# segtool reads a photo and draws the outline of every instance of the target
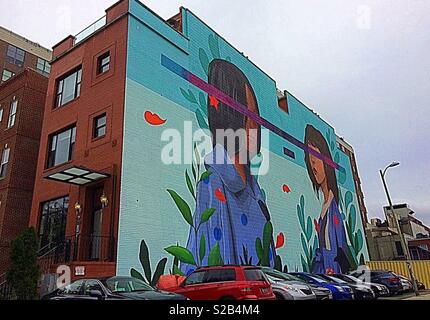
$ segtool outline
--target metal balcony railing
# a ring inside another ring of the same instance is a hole
[[[99,19],[83,30],[76,35],[75,34],[75,38],[74,45],[75,45],[82,41],[94,33],[99,29],[103,27],[106,23],[106,16],[103,16],[103,17]]]

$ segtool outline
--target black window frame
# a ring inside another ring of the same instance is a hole
[[[54,108],[58,108],[63,106],[71,102],[80,97],[82,80],[82,65],[75,68],[69,72],[60,77],[56,81],[56,90],[55,97]],[[63,100],[64,88],[64,84],[67,79],[75,75],[76,75],[74,86],[74,92],[72,100],[65,101]]]
[[[0,179],[3,179],[7,177],[9,160],[10,160],[10,147],[6,148],[4,148],[1,154],[0,159]],[[7,151],[7,157],[6,162],[4,162],[4,158]]]
[[[16,65],[20,67],[23,67],[25,62],[26,51],[15,46],[11,44],[9,44],[7,49],[6,52],[6,61],[12,64]],[[11,54],[10,50],[14,52]],[[19,59],[22,57],[22,60]]]
[[[49,135],[48,140],[48,147],[46,167],[47,169],[55,167],[63,164],[73,160],[74,153],[76,141],[76,124],[71,125],[66,128]],[[58,148],[58,136],[63,133],[64,133],[70,130],[71,131],[70,135],[70,139],[68,152],[67,161],[59,163],[55,163],[55,158],[56,152]],[[55,148],[53,151],[53,147],[54,137],[55,139]]]
[[[104,53],[97,58],[97,75],[99,75],[107,73],[110,69],[111,58],[110,51],[108,51]],[[106,61],[104,60],[109,59]]]
[[[107,115],[108,114],[104,113],[94,117],[93,122],[93,135],[92,133],[93,139],[97,139],[105,136],[106,135],[107,125]],[[101,120],[104,119],[104,123],[99,124],[99,120]],[[103,131],[101,134],[100,130],[104,130]]]
[[[65,236],[67,221],[68,213],[70,206],[70,199],[69,195],[65,195],[58,198],[45,201],[40,204],[40,211],[38,230],[38,234],[40,241],[40,248],[47,246],[54,246],[59,244],[57,243],[65,241]],[[52,219],[59,221],[60,223],[61,230],[57,229],[58,234],[54,235],[54,243],[51,242],[47,243],[46,240],[50,240],[49,234],[46,234],[46,232],[52,225]],[[57,203],[61,203],[62,207],[55,210],[50,210],[52,209],[51,205]]]

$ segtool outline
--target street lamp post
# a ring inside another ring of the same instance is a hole
[[[397,162],[393,162],[383,170],[379,170],[380,174],[388,201],[391,213],[392,213],[397,231],[399,236],[402,248],[406,256],[406,262],[409,273],[413,286],[414,291],[416,296],[420,295],[419,294],[411,263],[411,258],[409,250],[404,235],[402,231],[398,220],[395,214],[393,206],[386,182],[385,177],[386,171],[390,168],[398,166],[401,163]],[[388,217],[386,216],[387,224],[388,222]]]

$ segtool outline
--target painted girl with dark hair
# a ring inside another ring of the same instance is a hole
[[[347,243],[344,222],[338,208],[339,198],[339,194],[336,176],[335,169],[327,164],[317,157],[307,152],[305,154],[305,161],[310,179],[318,198],[321,191],[323,198],[323,203],[319,219],[316,225],[319,243],[319,247],[316,251],[316,254],[312,272],[317,273],[343,273],[348,272],[351,264],[350,250]],[[305,145],[317,152],[331,159],[332,159],[328,145],[321,132],[311,125],[307,125],[305,133]]]
[[[209,127],[212,134],[213,150],[204,159],[206,168],[211,174],[208,179],[199,183],[198,188],[196,210],[193,217],[195,225],[199,225],[204,211],[209,208],[214,208],[215,212],[208,222],[202,225],[197,235],[191,229],[186,247],[193,253],[195,257],[199,257],[200,240],[203,234],[206,242],[206,252],[210,252],[218,244],[220,248],[220,256],[224,264],[258,264],[259,260],[256,250],[256,238],[262,239],[264,226],[271,219],[261,191],[256,179],[250,172],[250,161],[260,150],[261,133],[260,126],[252,120],[225,104],[209,96],[208,101],[208,115]],[[210,63],[209,68],[208,82],[233,99],[245,106],[254,113],[259,114],[257,99],[249,81],[240,69],[228,61],[216,59]],[[241,129],[247,139],[234,139],[231,144],[231,138],[220,134],[224,130],[229,129],[233,135]],[[182,271],[188,273],[192,270],[192,266],[182,265]],[[274,247],[272,242],[269,250],[272,261],[274,256]],[[200,265],[208,265],[208,255],[206,255]]]

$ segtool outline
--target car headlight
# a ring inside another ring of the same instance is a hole
[[[343,287],[337,286],[333,286],[340,292],[344,292],[345,291]]]
[[[285,285],[284,287],[285,289],[293,291],[297,293],[301,293],[302,292],[298,289],[294,287],[289,285]]]

